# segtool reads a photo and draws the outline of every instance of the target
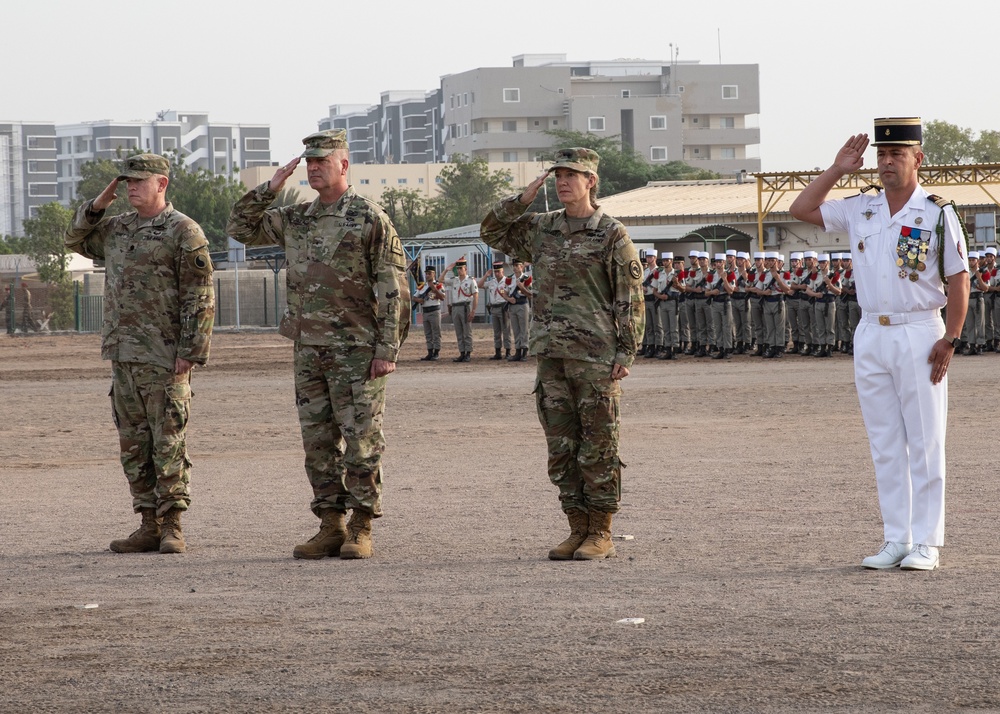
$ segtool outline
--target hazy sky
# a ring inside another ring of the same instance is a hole
[[[467,2],[382,0],[378,2],[181,0],[158,2],[22,0],[5,4],[0,16],[4,32],[0,48],[0,120],[75,122],[103,119],[152,120],[160,109],[207,111],[213,121],[270,124],[273,160],[284,161],[301,152],[300,138],[312,132],[331,104],[376,104],[382,90],[432,90],[443,76],[483,66],[509,66],[515,54],[562,53],[570,60],[633,58],[668,61],[672,42],[685,62],[758,64],[761,70],[760,155],[764,171],[792,171],[826,167],[849,134],[871,131],[873,117],[915,115],[949,122],[975,131],[1000,128],[1000,92],[996,89],[1000,55],[995,9],[973,2],[825,3],[756,0],[719,0],[691,3],[626,0]]]

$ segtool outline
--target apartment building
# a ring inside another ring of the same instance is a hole
[[[57,199],[57,167],[56,134],[54,123],[38,122],[0,121],[0,235],[23,236],[23,221],[36,215],[39,206]]]
[[[760,110],[759,69],[757,65],[703,65],[697,62],[667,62],[632,59],[568,62],[564,54],[516,55],[510,67],[480,68],[442,77],[439,89],[427,92],[383,92],[379,105],[333,105],[319,128],[347,128],[353,163],[446,163],[454,154],[485,158],[492,163],[534,161],[551,150],[555,140],[545,132],[558,129],[621,137],[622,142],[653,163],[681,161],[726,175],[760,170],[759,129],[755,124]]]
[[[185,166],[192,170],[204,170],[237,178],[240,170],[248,167],[270,165],[270,128],[266,125],[210,122],[206,112],[163,111],[152,121],[121,121],[103,120],[55,126],[58,161],[58,200],[67,203],[76,198],[76,187],[81,178],[80,169],[87,162],[103,159],[117,160],[119,156],[135,150],[162,154],[179,153],[183,158]]]
[[[331,105],[329,116],[318,121],[319,130],[342,129],[347,130],[351,164],[402,164],[435,163],[443,160],[440,90],[424,91],[409,91],[393,90],[381,93],[379,103],[375,105]]]

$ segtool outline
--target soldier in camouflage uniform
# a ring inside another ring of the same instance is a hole
[[[554,165],[525,188],[521,194],[501,200],[485,218],[481,227],[482,240],[497,250],[533,262],[540,286],[536,293],[529,351],[538,358],[535,390],[537,411],[548,444],[548,471],[569,521],[572,535],[549,552],[551,560],[600,559],[616,554],[611,539],[611,515],[619,510],[622,464],[618,456],[620,380],[628,375],[645,330],[642,271],[637,252],[623,225],[603,212],[596,203],[599,155],[586,148],[557,150]],[[565,209],[546,213],[525,213],[550,173],[554,173],[557,194]]]
[[[305,153],[279,169],[271,180],[250,191],[232,208],[227,233],[247,245],[280,245],[286,250],[288,307],[280,326],[281,334],[294,341],[295,391],[305,456],[305,469],[314,493],[310,508],[322,522],[319,532],[308,542],[294,547],[293,557],[315,559],[338,555],[345,560],[372,556],[372,519],[382,516],[382,456],[385,446],[382,428],[387,376],[395,370],[398,351],[408,331],[410,299],[404,252],[399,238],[387,214],[376,204],[356,194],[347,182],[348,154],[345,130],[319,132],[304,138]],[[310,186],[320,194],[314,201],[276,208],[268,208],[303,156],[306,160]],[[353,510],[345,529],[346,510]]]
[[[207,364],[215,307],[208,242],[197,222],[174,210],[165,197],[170,165],[166,158],[149,153],[127,158],[121,174],[96,198],[83,204],[75,213],[65,239],[67,249],[106,263],[102,357],[112,361],[113,380],[111,393],[114,420],[118,430],[123,469],[129,482],[134,510],[142,515],[141,527],[126,538],[111,541],[111,551],[178,553],[186,549],[179,516],[190,505],[190,467],[185,440],[191,400],[190,377],[193,366]],[[128,199],[135,211],[106,218],[120,182],[126,182]]]

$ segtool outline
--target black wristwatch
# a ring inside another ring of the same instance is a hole
[[[942,338],[951,345],[955,350],[961,342],[961,337],[959,336],[952,338],[948,338],[946,335]]]

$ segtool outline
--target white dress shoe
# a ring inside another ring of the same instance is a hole
[[[928,571],[936,569],[939,565],[939,551],[938,547],[916,544],[909,554],[900,562],[900,568],[907,570],[923,570]]]
[[[885,541],[878,553],[874,555],[866,557],[862,562],[862,567],[870,569],[886,569],[898,566],[910,553],[912,549],[911,544]]]

